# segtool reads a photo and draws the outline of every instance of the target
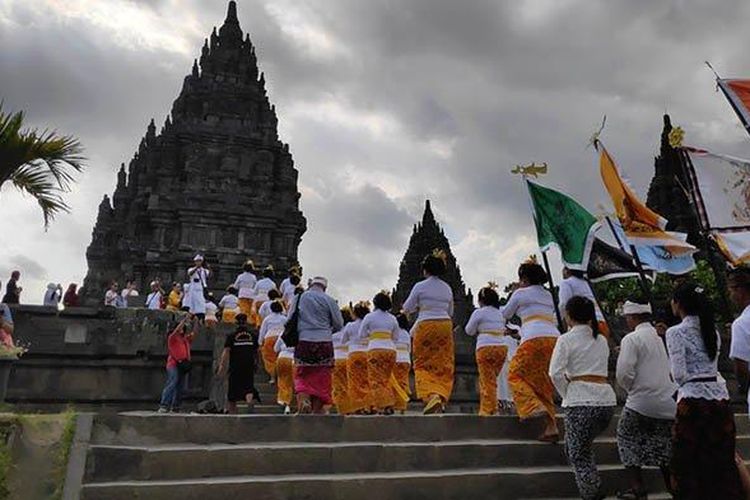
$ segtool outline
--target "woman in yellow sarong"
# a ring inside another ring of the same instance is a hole
[[[339,415],[347,415],[351,413],[351,406],[348,395],[348,378],[347,369],[348,347],[343,341],[344,329],[332,335],[332,339],[334,350],[334,366],[332,376],[332,394],[333,402]],[[351,314],[348,308],[341,311],[346,325],[351,321]]]
[[[253,319],[257,328],[259,328],[262,323],[262,318],[260,315],[260,311],[266,301],[272,300],[268,294],[271,290],[278,290],[274,280],[275,273],[273,266],[269,265],[262,272],[263,277],[256,283],[254,290],[255,300],[253,309]]]
[[[520,332],[521,342],[513,357],[509,369],[508,380],[519,417],[523,420],[542,416],[547,420],[544,432],[539,436],[539,441],[556,442],[560,439],[556,419],[556,410],[554,402],[554,388],[548,373],[551,358],[559,333],[555,320],[554,304],[552,294],[542,286],[549,279],[543,268],[534,261],[522,263],[518,270],[519,288],[513,292],[502,313],[506,321],[518,315],[523,323]]]
[[[399,335],[396,344],[397,357],[394,372],[395,381],[398,385],[398,388],[394,387],[394,398],[396,402],[394,408],[403,415],[407,409],[411,392],[409,375],[411,371],[411,336],[409,332],[409,324],[408,319],[405,314],[399,314],[396,316],[399,326]]]
[[[504,344],[505,326],[505,321],[502,315],[499,296],[495,290],[496,285],[492,283],[488,286],[481,289],[478,295],[478,300],[480,307],[473,312],[465,328],[466,334],[477,337],[475,356],[479,372],[480,402],[479,416],[494,416],[498,411],[497,392],[497,383],[498,377],[502,370],[508,353],[508,347]]]
[[[221,321],[224,323],[234,324],[235,322],[236,315],[241,312],[237,295],[238,291],[232,284],[227,289],[227,293],[223,296],[219,302],[218,307],[222,310],[221,315]]]
[[[395,343],[398,339],[399,333],[399,326],[395,317],[389,311],[392,307],[392,302],[389,295],[385,292],[380,292],[373,299],[374,310],[365,317],[360,326],[360,338],[368,338],[368,349],[367,353],[368,367],[368,380],[370,391],[370,401],[375,411],[380,414],[387,415],[393,414],[395,405],[394,390],[395,379],[393,374],[396,364],[397,353]]]
[[[255,295],[255,287],[257,280],[255,274],[255,267],[252,260],[247,260],[243,267],[243,272],[238,275],[233,285],[238,291],[238,304],[239,308],[247,317],[250,323],[254,323],[251,321],[254,309],[253,307]]]
[[[168,296],[166,309],[172,311],[180,311],[182,306],[182,287],[179,283],[175,282],[172,284],[172,288]]]
[[[294,366],[293,362],[294,354],[294,348],[286,346],[281,337],[282,336],[278,336],[275,343],[274,348],[277,355],[276,366],[277,388],[277,403],[284,407],[284,414],[290,414],[294,390]]]
[[[451,395],[454,381],[455,359],[452,318],[453,312],[453,293],[450,286],[439,277],[447,272],[446,256],[443,251],[437,250],[423,259],[422,268],[425,279],[414,286],[402,308],[408,314],[417,313],[417,320],[412,330],[414,370],[417,396],[425,403],[423,414],[442,413]]]
[[[351,412],[357,414],[370,414],[372,409],[370,398],[367,351],[368,347],[368,339],[360,336],[361,332],[360,327],[363,319],[370,311],[368,302],[359,302],[353,308],[354,320],[343,328],[342,343],[346,345],[348,350],[347,367],[348,398]]]
[[[261,357],[266,371],[270,377],[269,383],[275,383],[277,355],[275,348],[277,338],[283,333],[287,318],[282,314],[283,308],[282,304],[278,301],[271,302],[271,313],[262,323],[259,334],[258,343],[260,347]]]

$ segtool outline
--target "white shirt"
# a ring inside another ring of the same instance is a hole
[[[118,292],[112,290],[108,290],[105,294],[104,303],[105,306],[110,306],[117,307],[118,305],[118,300],[117,300],[119,296]]]
[[[677,388],[671,378],[669,366],[669,359],[664,345],[656,330],[651,324],[646,322],[638,325],[633,332],[626,335],[621,341],[620,352],[617,362],[616,378],[618,383],[627,393],[626,407],[648,417],[662,419],[675,419],[676,403],[673,399],[673,395]]]
[[[281,282],[279,289],[283,296],[289,287],[293,288],[294,290],[294,286],[291,284],[289,276]]]
[[[686,316],[681,323],[667,329],[666,337],[672,375],[675,381],[679,385],[678,394],[678,402],[684,398],[694,398],[710,400],[728,400],[729,396],[724,379],[718,374],[718,354],[714,359],[710,360],[701,335],[699,318],[695,316]],[[716,377],[716,381],[702,382],[692,381],[696,379]],[[721,340],[717,332],[717,353],[720,349]]]
[[[453,297],[453,293],[449,285],[438,277],[431,276],[415,284],[402,307],[404,311],[410,314],[418,312],[417,322],[424,320],[435,319],[451,319],[454,307]]]
[[[207,269],[202,267],[198,268],[194,267],[188,269],[189,290],[193,291],[196,290],[202,292],[203,288],[207,288],[207,280],[210,275],[210,271]]]
[[[287,359],[294,359],[294,351],[295,351],[294,347],[288,347],[284,342],[281,336],[278,336],[274,345],[274,349],[278,354],[278,359],[286,358]]]
[[[260,346],[263,344],[266,338],[270,338],[279,337],[284,331],[285,325],[287,321],[287,317],[285,315],[278,313],[272,313],[264,319],[261,325],[258,341]]]
[[[146,305],[148,309],[152,310],[156,310],[161,309],[161,305],[162,295],[160,291],[156,291],[151,293],[147,296]]]
[[[238,298],[255,299],[255,292],[254,290],[257,283],[257,277],[251,272],[245,271],[237,276],[233,286],[238,289]]]
[[[616,406],[616,397],[614,391],[608,383],[599,383],[571,380],[579,376],[589,375],[607,377],[608,371],[609,348],[607,340],[603,335],[593,336],[591,328],[584,325],[576,325],[565,334],[558,338],[550,361],[549,374],[556,388],[563,399],[562,407],[591,406]]]
[[[604,317],[599,307],[589,283],[585,280],[575,276],[571,276],[562,280],[559,287],[559,307],[561,311],[564,311],[568,301],[575,296],[579,296],[587,298],[592,301],[595,307],[596,315],[598,321],[604,321]]]
[[[332,335],[332,340],[334,351],[334,360],[346,360],[348,357],[348,349],[347,345],[343,341],[343,330]]]
[[[290,284],[282,293],[282,300],[289,306],[292,302],[295,296],[295,293],[296,287]]]
[[[369,339],[368,346],[368,350],[382,349],[391,350],[396,350],[395,342],[398,340],[400,328],[396,319],[391,313],[377,309],[366,315],[362,321],[360,327],[359,337]]]
[[[206,300],[205,307],[206,320],[207,319],[217,321],[217,317],[216,314],[218,309],[216,305],[211,301]]]
[[[238,297],[232,294],[228,293],[223,296],[219,302],[218,306],[223,309],[233,310],[238,308],[239,302]]]
[[[540,285],[533,285],[524,288],[520,288],[513,293],[503,310],[502,314],[506,321],[510,320],[513,316],[518,315],[522,321],[522,326],[520,331],[521,343],[534,338],[545,337],[556,337],[560,335],[556,325],[554,304],[552,294]]]
[[[271,306],[273,302],[273,301],[268,300],[264,302],[263,303],[261,307],[260,307],[258,311],[258,315],[260,316],[261,320],[265,319],[272,312],[271,310]]]
[[[276,285],[272,279],[268,278],[262,278],[256,283],[255,290],[256,300],[263,301],[268,301],[268,290],[276,289]]]
[[[362,338],[360,335],[362,333],[360,328],[362,321],[361,319],[355,319],[355,320],[345,325],[342,331],[342,343],[347,345],[349,355],[350,353],[357,352],[367,352],[369,340],[367,337]]]
[[[734,321],[731,328],[731,340],[729,356],[732,359],[744,361],[750,363],[750,304],[743,311]],[[750,391],[747,396],[750,412]]]
[[[470,336],[477,336],[476,348],[477,352],[480,348],[488,346],[504,346],[508,345],[504,341],[505,320],[502,315],[502,308],[499,309],[491,306],[483,306],[473,312],[465,328],[466,334]]]
[[[398,339],[395,344],[397,352],[397,363],[403,363],[410,364],[411,362],[410,356],[411,348],[411,336],[409,332],[403,329],[399,329]]]

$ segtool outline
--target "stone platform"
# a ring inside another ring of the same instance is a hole
[[[256,415],[236,416],[162,415],[142,411],[116,415],[98,415],[92,422],[81,495],[84,500],[154,499],[275,499],[407,500],[426,499],[571,498],[578,496],[572,473],[565,458],[563,445],[542,444],[534,440],[539,429],[510,417],[481,417],[466,415],[367,417],[305,417]],[[613,425],[594,445],[605,485],[610,492],[626,487],[626,477],[617,455]],[[739,449],[744,453],[750,452],[750,423],[747,416],[737,416]],[[658,470],[646,470],[650,491],[664,493]]]

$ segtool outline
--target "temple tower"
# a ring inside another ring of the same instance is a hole
[[[276,112],[266,94],[264,74],[259,73],[255,48],[248,35],[244,37],[237,17],[236,2],[230,1],[225,22],[206,39],[198,59],[184,80],[182,89],[160,131],[152,119],[128,167],[121,165],[113,198],[103,197],[87,254],[88,270],[84,285],[87,298],[100,299],[109,280],[134,279],[144,289],[153,278],[160,277],[163,282],[184,281],[187,268],[196,252],[203,253],[214,274],[209,286],[214,289],[222,289],[233,280],[245,259],[252,258],[258,266],[273,265],[282,272],[297,261],[297,250],[307,223],[299,208],[298,175],[288,145],[278,139]]]

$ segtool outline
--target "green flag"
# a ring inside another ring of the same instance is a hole
[[[532,182],[527,179],[527,186],[529,191],[539,246],[542,252],[548,250],[551,245],[556,245],[560,250],[564,265],[569,268],[586,271],[590,255],[595,233],[599,226],[597,219],[577,202],[568,196],[556,191]]]

